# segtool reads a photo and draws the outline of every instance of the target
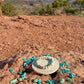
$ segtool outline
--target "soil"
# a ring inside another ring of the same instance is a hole
[[[50,75],[40,75],[36,73],[32,70],[31,65],[26,68],[25,68],[21,65],[25,62],[21,59],[26,58],[26,61],[27,59],[32,57],[35,56],[37,57],[49,54],[54,57],[57,58],[64,58],[64,60],[59,62],[62,63],[63,61],[67,61],[70,65],[68,68],[70,69],[70,73],[74,73],[76,74],[76,78],[73,78],[72,81],[74,81],[70,84],[83,84],[84,82],[84,42],[84,18],[63,15],[59,16],[28,16],[22,15],[24,16],[6,17],[7,16],[0,17],[0,84],[10,84],[10,81],[14,79],[16,79],[20,77],[18,74],[18,73],[26,70],[27,68],[27,75],[25,80],[22,81],[24,82],[18,82],[17,80],[16,84],[36,84],[32,81],[36,78],[41,79],[42,83],[42,84],[46,84],[46,81],[49,80],[55,80],[56,84],[60,84],[59,81],[62,78],[66,79],[65,80],[64,84],[69,84],[66,80],[68,77],[69,79],[69,74],[63,73],[61,75],[57,74],[53,79]],[[10,68],[14,69],[14,73],[10,73],[9,70]]]

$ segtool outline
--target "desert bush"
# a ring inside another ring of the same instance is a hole
[[[71,14],[77,14],[79,12],[78,9],[76,9],[70,8],[72,9],[67,9],[65,10],[68,15],[68,13]]]
[[[2,6],[2,13],[5,15],[10,16],[14,16],[18,13],[16,13],[16,9],[12,4],[8,3],[4,3]]]
[[[56,1],[52,2],[52,4],[48,4],[46,7],[42,8],[39,12],[40,15],[45,14],[54,15],[58,15],[62,14],[65,10],[69,10],[71,8],[71,4],[69,0],[63,1],[65,0],[54,0]]]

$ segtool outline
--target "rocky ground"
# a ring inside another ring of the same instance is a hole
[[[18,72],[26,70],[25,69],[22,65],[24,61],[21,59],[26,58],[28,58],[27,59],[31,57],[36,56],[36,57],[48,54],[52,54],[50,55],[57,58],[64,58],[63,62],[64,61],[66,61],[71,65],[67,68],[70,68],[70,73],[74,73],[73,72],[76,74],[76,78],[71,79],[74,81],[70,84],[80,84],[84,83],[84,69],[83,71],[84,65],[84,18],[78,18],[78,17],[62,15],[63,16],[29,16],[9,17],[3,16],[5,17],[0,18],[0,84],[10,84],[10,80],[12,80],[16,78],[19,78]],[[45,76],[43,75],[41,76],[33,71],[30,64],[29,68],[28,66],[28,70],[29,70],[25,80],[22,81],[24,82],[18,82],[15,84],[36,84],[31,81],[36,78],[40,78],[42,80],[42,84],[46,84],[46,82],[49,78],[51,80],[54,79],[56,83],[56,84],[60,84],[59,83],[60,78],[64,78],[66,80],[67,79],[69,74],[65,74],[57,75],[53,78],[49,75]],[[14,73],[13,74],[9,72],[10,67],[14,69]],[[65,81],[64,84],[69,84],[67,83],[69,82]],[[62,62],[61,60],[60,63]]]

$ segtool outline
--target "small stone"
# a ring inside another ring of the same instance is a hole
[[[24,67],[29,65],[26,63],[23,64]]]
[[[22,75],[22,72],[20,72],[19,75]]]
[[[60,58],[57,58],[58,61],[60,61]]]
[[[32,59],[30,59],[25,62],[25,63],[30,64],[31,60]]]
[[[26,60],[26,58],[23,58],[23,60]]]
[[[51,84],[53,83],[49,80],[48,79],[47,84]]]
[[[64,79],[62,78],[60,81],[60,83],[64,83]]]
[[[10,72],[13,73],[15,71],[12,69],[10,69]]]
[[[38,83],[38,79],[34,79],[35,84],[37,81]]]
[[[64,67],[64,63],[59,64],[63,67]]]
[[[49,54],[47,54],[47,56],[52,56]]]
[[[21,78],[25,79],[26,77],[26,72],[24,72],[21,76]]]
[[[74,73],[72,73],[68,76],[72,78],[76,77]]]
[[[68,82],[72,82],[72,79],[67,79]]]
[[[32,59],[32,61],[36,60],[36,59],[35,55]]]
[[[15,80],[10,81],[10,83],[16,83],[17,79],[13,79]]]
[[[68,61],[63,62],[66,63],[64,64],[68,66],[70,65],[66,62]]]
[[[64,65],[64,63],[61,63],[60,65],[60,69],[63,69]]]
[[[62,71],[57,71],[61,74],[62,74]]]
[[[55,84],[55,80],[50,81],[53,83],[51,84]]]
[[[22,78],[18,78],[18,81],[21,82],[22,80]]]
[[[63,69],[62,65],[61,67],[60,65],[60,69]]]
[[[41,79],[39,79],[38,82],[38,84],[41,84]]]
[[[66,69],[63,70],[63,73],[70,73],[70,70],[66,68]]]

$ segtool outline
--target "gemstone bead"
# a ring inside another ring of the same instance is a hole
[[[22,80],[22,78],[18,78],[18,81],[21,82]]]
[[[57,71],[61,74],[62,74],[62,71]]]
[[[64,83],[64,79],[62,78],[60,81],[60,83]]]
[[[35,84],[37,81],[38,83],[38,79],[34,79]]]
[[[13,79],[15,80],[10,81],[10,83],[16,83],[17,79]]]
[[[72,82],[72,79],[68,78],[70,79],[67,79],[68,82]]]
[[[13,73],[15,71],[12,69],[10,69],[10,72]]]
[[[76,77],[74,73],[72,73],[68,76],[72,78]]]

